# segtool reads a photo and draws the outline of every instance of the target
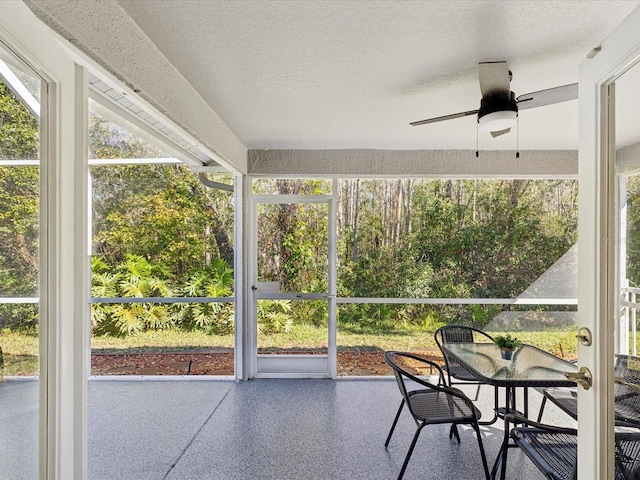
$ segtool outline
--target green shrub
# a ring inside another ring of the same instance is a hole
[[[294,323],[290,314],[291,310],[291,302],[288,300],[259,300],[257,303],[257,323],[258,333],[262,335],[285,332],[290,332]]]

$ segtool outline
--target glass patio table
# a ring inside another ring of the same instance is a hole
[[[499,408],[497,388],[495,390],[494,419],[486,423],[492,423],[507,413],[514,413],[528,417],[528,387],[552,387],[575,386],[575,382],[570,381],[565,377],[565,372],[577,372],[577,367],[573,364],[531,345],[524,344],[514,352],[510,360],[503,359],[500,348],[493,343],[445,343],[443,347],[449,355],[453,356],[465,367],[482,382],[497,387],[505,387],[505,403],[503,408]],[[523,401],[523,412],[517,411],[516,390],[519,386],[524,389]],[[501,461],[503,450],[501,449],[492,469],[490,478],[495,478]]]
[[[511,360],[502,359],[500,347],[492,343],[445,343],[443,347],[449,355],[453,356],[465,367],[482,382],[492,386],[505,388],[505,401],[504,408],[499,408],[496,388],[495,409],[494,419],[490,423],[494,423],[498,416],[502,416],[506,413],[517,413],[528,418],[528,387],[552,387],[575,386],[576,384],[566,378],[565,372],[577,372],[577,367],[571,363],[531,345],[524,344],[513,353]],[[516,390],[519,386],[524,389],[522,413],[516,409]]]

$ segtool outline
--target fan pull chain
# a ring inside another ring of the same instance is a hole
[[[475,155],[477,159],[479,156],[479,138],[478,140],[479,134],[479,129],[477,121],[476,124],[476,150]]]
[[[516,119],[516,159],[520,158],[519,145],[519,116],[517,116]]]

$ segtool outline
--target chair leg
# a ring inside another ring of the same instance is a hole
[[[416,444],[421,431],[425,425],[424,423],[419,425],[416,431],[412,440],[411,444],[404,461],[400,472],[396,480],[401,480],[403,477]]]
[[[456,439],[458,444],[462,443],[461,442],[457,426],[455,423],[453,423],[450,428],[449,437],[450,440],[455,436]]]
[[[546,403],[548,397],[544,396],[543,397],[540,408],[539,413],[537,418],[537,422],[540,423],[542,418]]]
[[[487,460],[486,455],[483,444],[479,427],[477,423],[473,423],[473,427],[476,433],[477,438],[481,455],[481,457],[486,478],[488,480],[490,479],[490,475]]]
[[[394,431],[399,418],[402,410],[404,406],[405,402],[404,398],[403,398],[399,407],[393,423],[389,432],[387,438],[385,442],[385,448],[387,447]]]
[[[510,432],[506,431],[505,436],[501,450],[501,457],[502,455],[501,462],[502,460],[501,467],[501,471],[500,480],[506,480],[506,475],[507,459],[509,447],[509,433]],[[508,425],[505,425],[505,430],[509,430]]]
[[[478,382],[475,395],[473,399],[473,401],[477,401],[479,397],[479,395],[481,384],[479,383]]]

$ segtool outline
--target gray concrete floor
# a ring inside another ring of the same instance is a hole
[[[89,476],[90,480],[237,479],[247,480],[304,479],[395,479],[416,428],[407,411],[403,413],[388,449],[384,449],[384,441],[400,401],[400,395],[394,380],[389,377],[380,379],[341,379],[337,380],[275,379],[246,381],[159,379],[154,380],[92,379],[89,384]],[[0,478],[10,480],[37,478],[37,381],[0,381]],[[449,426],[427,426],[423,431],[406,473],[405,479],[482,479],[483,475],[477,442],[471,429],[461,428],[461,445],[448,439]],[[509,453],[508,479],[543,479],[526,457],[516,450]],[[490,468],[498,452],[503,434],[503,423],[499,422],[481,429]],[[490,417],[493,401],[492,388],[484,386],[477,404],[486,417]],[[547,407],[544,419],[546,423],[576,425],[552,405]],[[540,397],[534,390],[530,392],[530,416],[536,416]],[[469,395],[474,395],[475,387],[463,387]]]

